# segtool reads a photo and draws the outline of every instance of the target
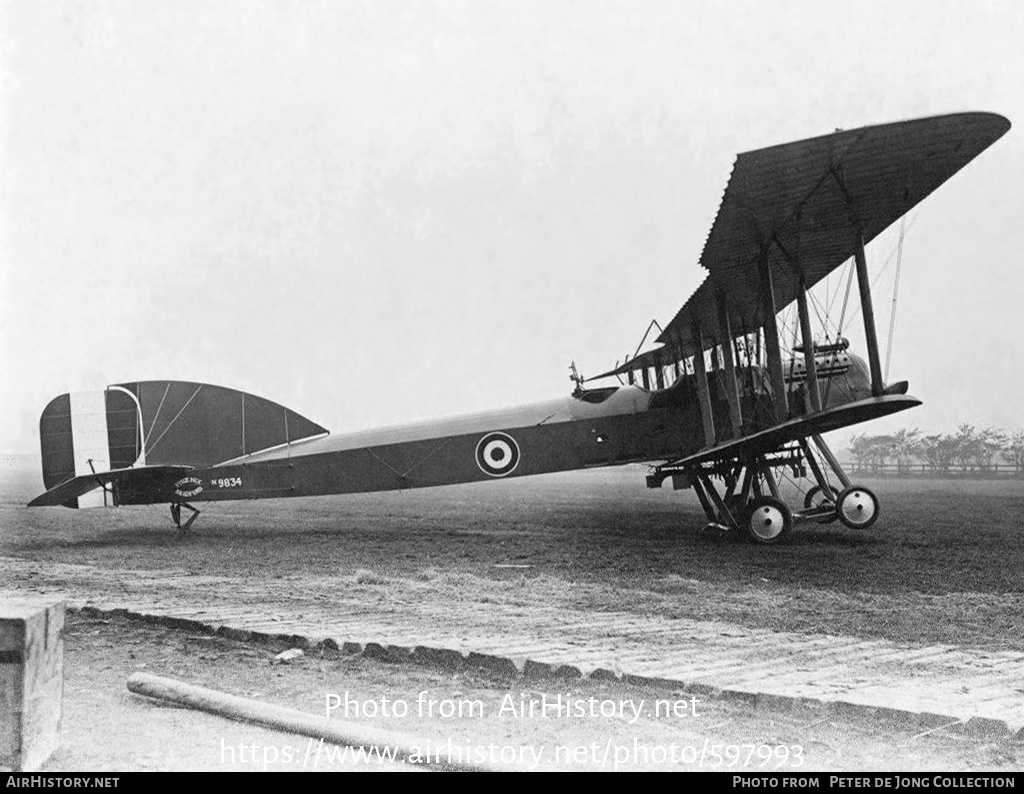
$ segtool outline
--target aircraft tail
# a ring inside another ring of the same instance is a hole
[[[48,494],[76,494],[57,503],[75,507],[114,506],[113,494],[103,483],[125,476],[125,470],[177,467],[211,466],[271,448],[326,434],[327,430],[293,411],[271,401],[233,389],[193,382],[163,380],[117,384],[98,391],[65,393],[53,399],[43,411],[40,421],[43,478]],[[82,486],[68,490],[67,484],[76,479],[96,486],[81,494]],[[33,503],[52,504],[56,502],[39,498]]]

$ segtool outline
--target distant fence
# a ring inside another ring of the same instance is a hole
[[[892,463],[880,464],[852,463],[847,467],[850,472],[859,474],[891,477],[924,478],[934,477],[939,478],[988,479],[1024,479],[1024,469],[1010,464],[993,464],[987,467],[975,466],[951,466],[944,468],[916,462],[908,464],[898,464]]]

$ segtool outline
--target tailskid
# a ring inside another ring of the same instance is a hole
[[[198,517],[201,511],[187,503],[181,502],[175,502],[170,505],[171,515],[178,529],[183,533],[188,531]],[[192,512],[182,524],[181,515],[181,510],[182,506]]]

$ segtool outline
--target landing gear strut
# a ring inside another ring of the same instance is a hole
[[[201,512],[188,503],[180,502],[175,502],[170,505],[171,516],[178,529],[183,533],[188,531]],[[193,513],[187,518],[183,524],[181,520],[181,510],[183,506]]]
[[[866,529],[873,525],[879,514],[879,500],[870,489],[852,483],[831,451],[820,436],[811,436],[747,458],[722,459],[695,464],[665,464],[647,476],[649,487],[659,487],[665,478],[671,477],[676,488],[693,488],[708,519],[707,529],[730,531],[757,544],[768,545],[784,542],[797,520],[826,524],[838,521],[852,529]],[[814,485],[806,492],[803,505],[791,508],[783,501],[775,469],[789,469],[793,480],[810,478]],[[839,488],[831,484],[825,474],[826,466],[838,481]],[[711,478],[720,478],[725,491],[720,494]]]

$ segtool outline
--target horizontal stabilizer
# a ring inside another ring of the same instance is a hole
[[[162,466],[158,465],[114,470],[77,476],[50,489],[30,502],[28,507],[49,506],[63,506],[78,507],[78,498],[99,488],[105,489],[112,484],[127,484],[133,481],[137,483],[168,477],[176,478],[189,471],[189,466]]]

